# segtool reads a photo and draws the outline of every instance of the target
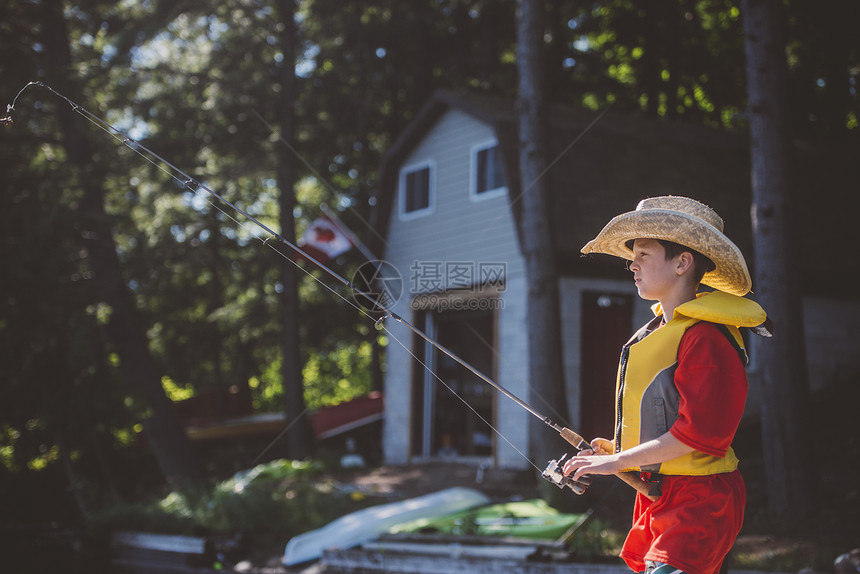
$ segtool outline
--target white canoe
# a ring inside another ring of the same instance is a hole
[[[371,507],[354,512],[337,519],[321,528],[301,534],[290,539],[286,546],[283,561],[284,566],[291,566],[319,559],[325,549],[334,548],[346,549],[373,540],[397,524],[423,518],[435,518],[489,504],[489,498],[478,490],[462,487],[454,487],[419,497]]]

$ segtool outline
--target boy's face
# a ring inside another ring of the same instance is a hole
[[[676,272],[675,258],[667,261],[664,248],[656,239],[636,239],[633,248],[634,257],[628,268],[634,273],[634,280],[639,296],[643,299],[661,301],[675,289],[680,278]]]

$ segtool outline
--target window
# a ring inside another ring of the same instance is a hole
[[[476,146],[472,150],[472,157],[471,198],[475,200],[498,196],[505,193],[506,189],[502,159],[499,147],[497,142],[493,141]]]
[[[400,176],[400,214],[402,218],[418,217],[432,213],[434,205],[433,191],[434,183],[434,171],[432,161],[423,164],[410,166],[402,170]]]

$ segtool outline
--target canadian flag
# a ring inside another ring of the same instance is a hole
[[[339,227],[329,216],[324,214],[311,223],[305,231],[299,244],[302,250],[320,262],[324,262],[334,258],[350,250],[353,244],[346,232]]]

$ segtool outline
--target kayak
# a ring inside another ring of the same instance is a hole
[[[435,533],[453,535],[505,536],[510,537],[546,540],[556,540],[564,534],[575,524],[585,518],[586,514],[563,514],[548,505],[543,499],[530,500],[491,505],[459,512],[437,518],[422,518],[392,527],[390,533]]]
[[[487,505],[490,501],[487,496],[476,490],[463,487],[454,487],[415,498],[371,507],[348,514],[318,529],[298,535],[288,541],[282,562],[287,567],[319,559],[325,549],[334,548],[346,549],[368,542],[391,530],[395,526],[405,522],[442,517],[480,506]]]

